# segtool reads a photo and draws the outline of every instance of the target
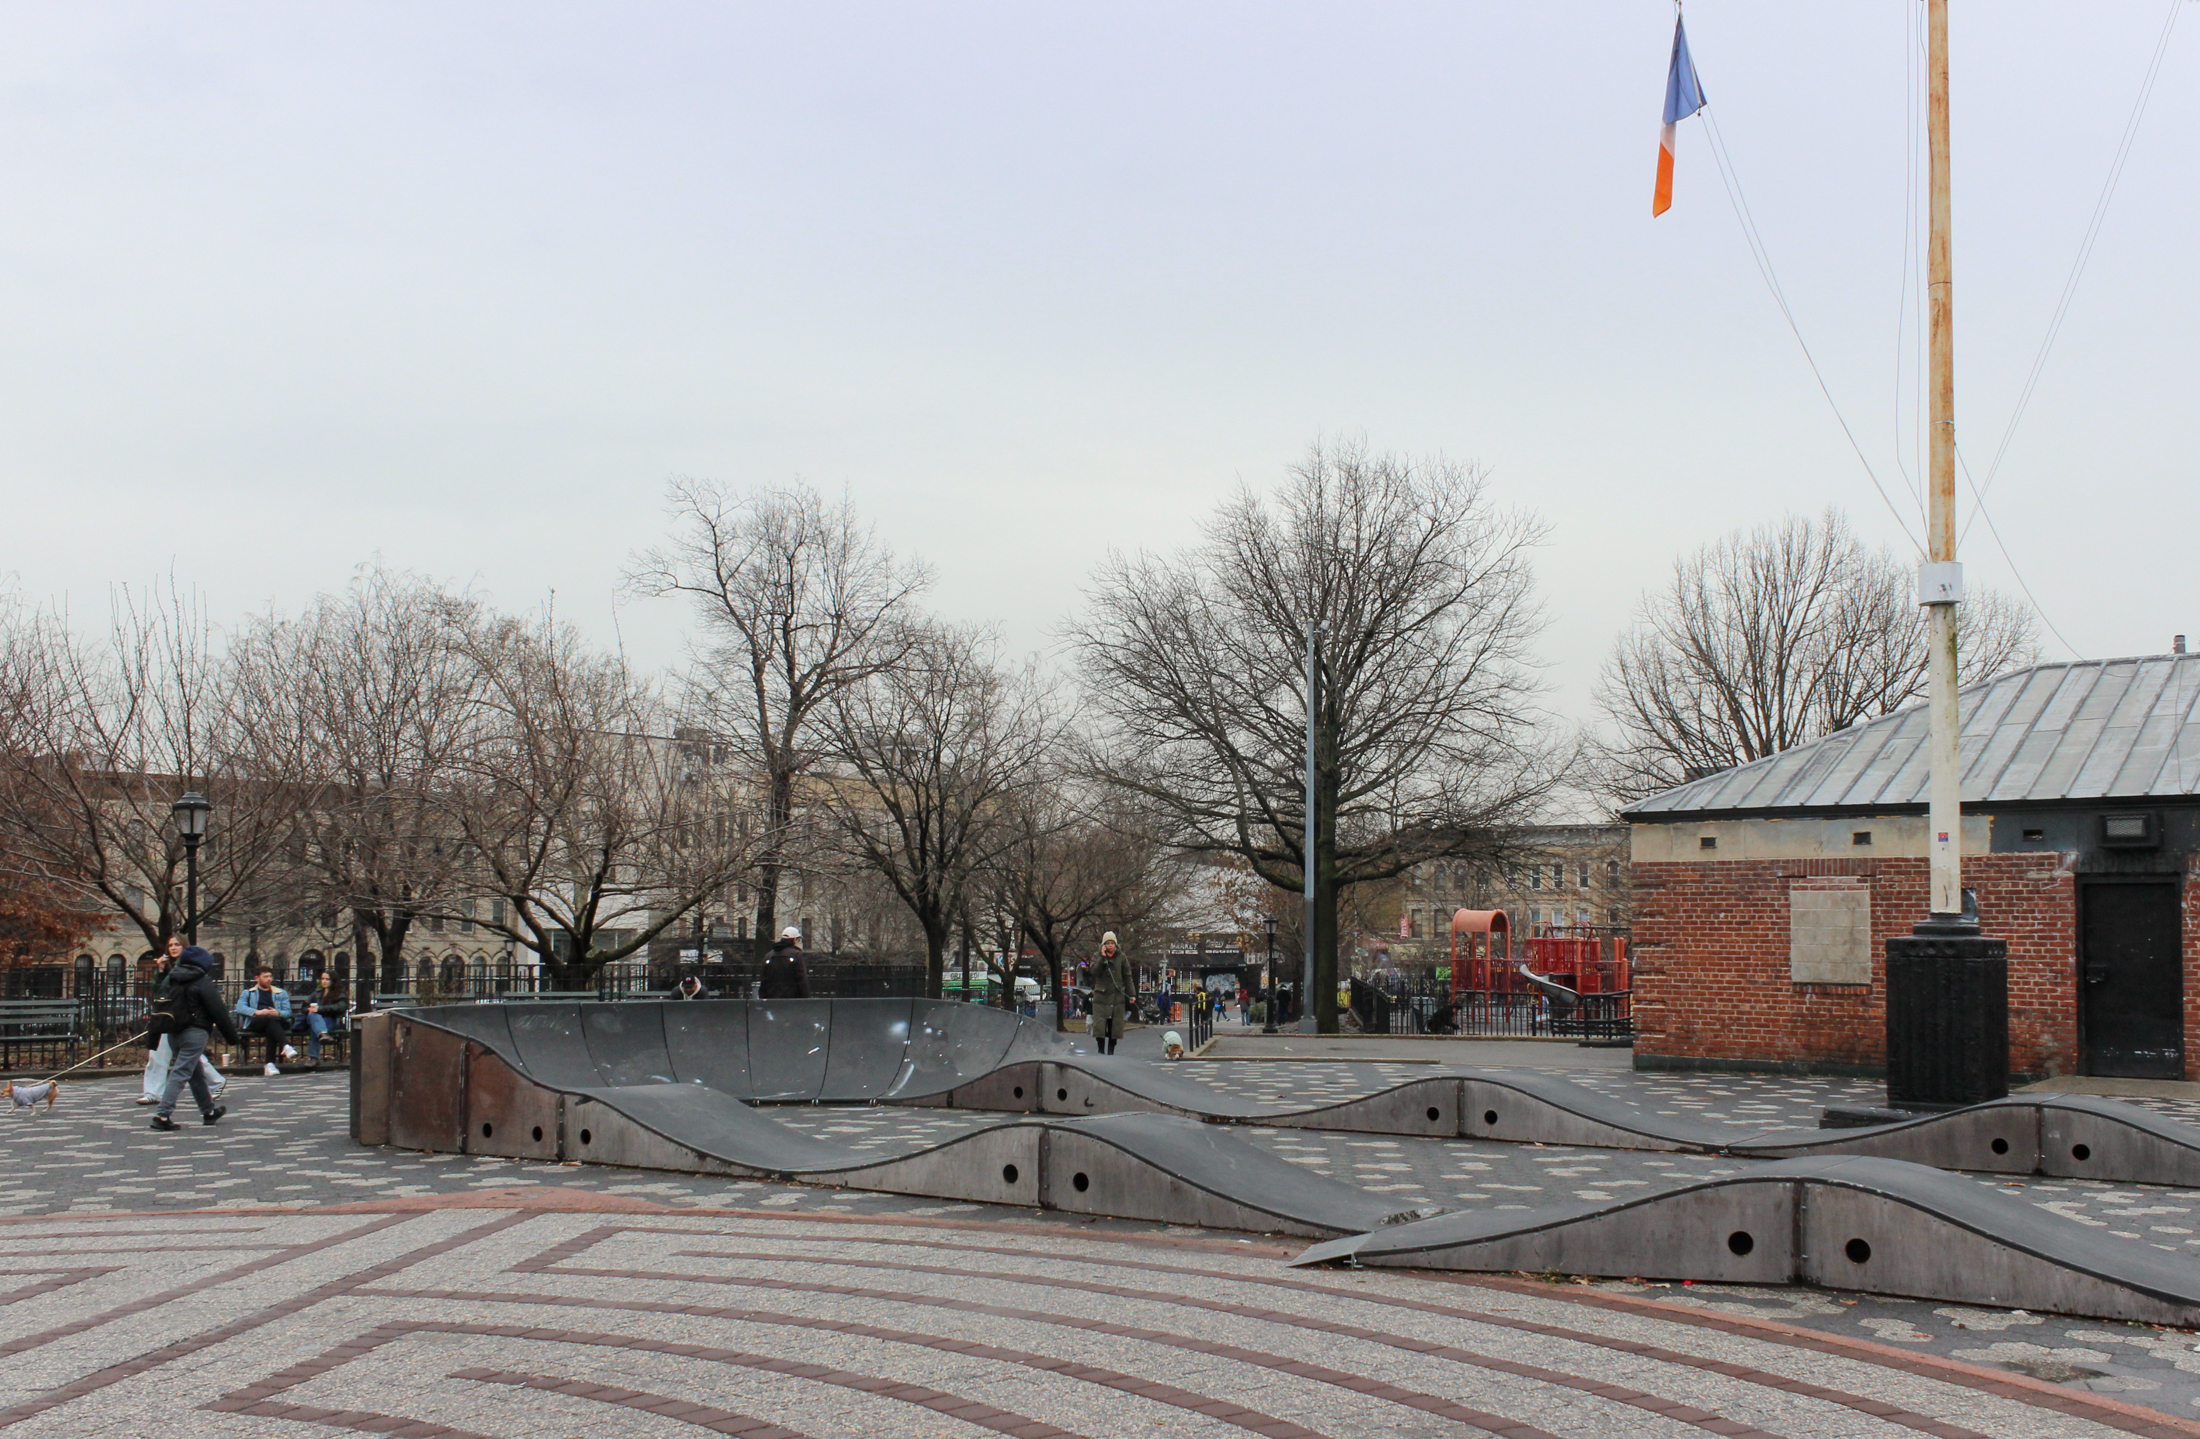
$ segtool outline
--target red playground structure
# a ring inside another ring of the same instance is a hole
[[[1553,926],[1550,932],[1523,938],[1516,956],[1510,923],[1504,910],[1456,910],[1451,923],[1451,1000],[1458,1032],[1517,1033],[1547,1030],[1617,1033],[1631,1028],[1631,977],[1624,935],[1587,926]]]

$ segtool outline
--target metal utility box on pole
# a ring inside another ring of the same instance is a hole
[[[1947,0],[1927,0],[1928,58],[1929,241],[1928,245],[1930,461],[1929,554],[1919,573],[1919,601],[1929,613],[1929,777],[1927,843],[1930,913],[1909,934],[1887,940],[1886,1043],[1889,1104],[1909,1109],[1945,1109],[2000,1098],[2007,1093],[2007,945],[1982,935],[1975,915],[1967,912],[1961,880],[1960,725],[1957,697],[1958,656],[1957,615],[1963,596],[1962,565],[1956,560],[1954,391]]]

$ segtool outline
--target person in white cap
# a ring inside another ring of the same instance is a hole
[[[797,999],[810,997],[805,958],[800,946],[801,934],[798,928],[791,926],[785,928],[765,960],[758,994],[761,999]]]
[[[1114,1054],[1124,1031],[1133,984],[1127,958],[1121,954],[1117,936],[1111,931],[1103,934],[1099,957],[1088,968],[1090,993],[1089,1032],[1100,1054]]]

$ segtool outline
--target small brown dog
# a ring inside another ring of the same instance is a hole
[[[37,1104],[43,1103],[49,1112],[57,1099],[59,1082],[52,1080],[35,1083],[13,1082],[0,1083],[0,1096],[11,1100],[14,1108],[35,1112]]]

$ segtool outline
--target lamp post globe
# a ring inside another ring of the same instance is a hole
[[[184,934],[187,943],[196,945],[198,917],[198,850],[206,835],[213,803],[194,790],[186,792],[173,803],[172,810],[178,833],[185,847],[186,895]]]

